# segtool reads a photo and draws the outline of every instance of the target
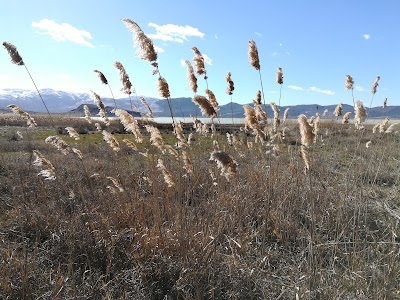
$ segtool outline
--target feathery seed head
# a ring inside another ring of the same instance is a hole
[[[343,116],[342,120],[342,124],[347,124],[349,123],[349,119],[351,112],[346,112]]]
[[[89,109],[87,105],[83,105],[85,106],[82,108],[84,108],[85,118],[89,124],[92,124],[91,114]]]
[[[11,104],[6,107],[10,108],[15,114],[18,114],[23,118],[26,120],[28,127],[36,127],[37,125],[35,121],[30,115],[30,114],[26,112],[20,108],[16,105],[15,104]]]
[[[308,147],[309,146],[314,142],[315,135],[313,131],[313,127],[308,123],[307,117],[303,114],[301,114],[300,116],[299,114],[298,120],[301,137],[301,144]]]
[[[196,68],[196,73],[199,75],[204,75],[204,79],[207,79],[205,66],[204,62],[204,58],[200,51],[199,51],[197,47],[192,47],[192,49],[195,55],[193,58],[194,64]]]
[[[374,96],[377,90],[378,85],[379,85],[378,83],[380,79],[380,76],[377,76],[372,86],[372,93]]]
[[[234,82],[232,81],[231,74],[229,71],[226,76],[226,80],[228,84],[226,93],[229,95],[232,95],[234,90]]]
[[[193,102],[199,106],[203,114],[213,118],[216,116],[216,111],[212,104],[210,102],[206,97],[199,95],[195,95],[192,100]]]
[[[122,83],[123,87],[121,90],[124,91],[122,92],[129,95],[132,93],[131,88],[132,88],[132,84],[127,73],[126,72],[124,66],[118,61],[114,63],[114,66],[119,72],[120,79]]]
[[[164,179],[164,181],[167,183],[168,187],[172,187],[175,186],[175,182],[171,173],[167,169],[164,164],[163,160],[160,157],[158,160],[158,164],[155,166],[162,172]]]
[[[364,126],[361,124],[365,122],[367,114],[366,115],[366,110],[361,100],[358,100],[355,104],[355,127],[360,130],[365,128],[364,127]]]
[[[259,59],[258,50],[256,44],[257,43],[253,40],[250,40],[249,43],[249,48],[248,52],[249,60],[250,65],[254,67],[256,70],[260,70],[260,63]]]
[[[345,78],[345,86],[347,90],[352,90],[353,88],[354,81],[352,77],[350,75],[346,75]]]
[[[106,78],[102,72],[98,70],[94,70],[95,74],[96,72],[98,76],[102,83],[103,84],[107,85],[108,83],[107,79]]]
[[[282,68],[280,67],[278,67],[276,75],[276,82],[281,85],[283,84],[283,75]]]
[[[226,153],[221,151],[215,151],[211,153],[210,160],[214,161],[216,162],[218,167],[221,171],[221,175],[225,177],[229,182],[230,178],[235,177],[237,173],[237,165],[236,161],[234,161],[232,157]]]
[[[165,78],[164,78],[160,76],[158,79],[158,87],[159,95],[164,98],[170,98],[170,95],[169,86]]]
[[[197,79],[194,72],[194,69],[189,60],[185,60],[185,63],[187,67],[187,76],[191,90],[192,90],[196,95],[198,86],[197,83]]]
[[[3,45],[8,52],[12,63],[18,65],[24,65],[23,59],[22,58],[18,52],[16,47],[12,44],[7,42],[3,42]]]
[[[64,129],[66,129],[70,137],[75,138],[73,139],[78,140],[80,139],[79,135],[73,127],[67,127]]]
[[[342,111],[343,105],[342,103],[339,103],[336,107],[333,114],[338,118],[338,117],[342,115]]]
[[[212,106],[217,113],[218,110],[218,105],[219,105],[215,95],[211,90],[207,89],[205,91],[206,95],[207,93],[208,99],[209,101]]]

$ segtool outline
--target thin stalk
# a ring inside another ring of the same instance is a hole
[[[233,134],[234,126],[233,111],[233,104],[232,95],[230,95],[231,103],[231,111],[232,125],[232,130],[231,134]]]
[[[53,125],[54,127],[55,125],[54,121],[49,111],[47,106],[44,101],[40,92],[33,78],[26,65],[25,63],[24,66],[32,81],[39,95],[39,97],[40,97],[43,104],[50,118]]]
[[[112,96],[114,101],[115,107],[116,110],[117,108],[116,99],[115,98],[111,88],[109,84],[106,85],[108,85]]]
[[[280,89],[279,96],[278,107],[280,107],[281,97],[282,88],[282,84],[280,84]]]
[[[258,70],[259,72],[259,76],[261,87],[263,102],[264,110],[266,113],[266,106],[264,92],[262,78],[260,69]]]

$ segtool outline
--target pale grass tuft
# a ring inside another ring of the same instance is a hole
[[[366,118],[366,110],[361,100],[357,100],[355,104],[355,127],[360,130],[363,129],[364,129],[364,126],[362,124],[365,122]]]
[[[385,118],[379,125],[379,131],[380,133],[384,133],[386,130],[387,125],[389,121],[389,118]]]
[[[400,126],[400,123],[394,123],[392,124],[386,129],[385,133],[391,133],[395,131],[395,130],[398,126],[399,124]]]
[[[380,79],[380,76],[377,76],[372,86],[372,93],[374,96],[377,90],[378,85],[379,85],[378,83]]]
[[[147,37],[137,23],[127,18],[121,20],[126,24],[126,26],[131,32],[135,33],[134,42],[135,46],[138,46],[137,53],[139,57],[150,62],[156,62],[157,60],[157,52],[155,51],[153,43],[151,39]]]
[[[349,122],[349,118],[351,114],[351,112],[346,112],[343,116],[342,120],[342,124],[348,124]]]
[[[237,173],[237,165],[236,161],[234,161],[232,157],[226,153],[221,151],[215,151],[211,153],[210,160],[214,161],[216,162],[218,167],[221,171],[221,175],[225,177],[228,181],[233,177],[235,177]]]
[[[256,43],[254,40],[250,40],[249,43],[249,48],[248,52],[249,60],[250,65],[254,67],[256,70],[260,70],[260,63],[257,46],[256,47]]]
[[[301,137],[301,144],[308,147],[309,146],[314,142],[315,135],[313,132],[313,127],[308,123],[307,118],[304,114],[300,114],[302,115],[299,115],[298,120]]]
[[[226,79],[227,84],[228,83],[226,92],[228,95],[232,95],[234,90],[234,83],[231,77],[231,73],[229,72],[228,72],[225,79]]]
[[[137,120],[131,115],[126,111],[121,109],[114,109],[113,111],[123,125],[126,131],[131,133],[134,134],[136,142],[141,144],[143,140]]]
[[[193,97],[192,101],[199,106],[203,114],[213,118],[216,116],[216,111],[215,109],[210,102],[205,96],[197,95]]]
[[[83,105],[85,106],[82,108],[84,108],[85,118],[89,124],[92,124],[91,114],[89,109],[87,105]]]
[[[187,152],[186,151],[182,151],[182,156],[184,164],[183,168],[186,170],[186,175],[194,173],[193,172],[193,166],[190,158]]]
[[[197,79],[195,75],[193,66],[192,65],[189,60],[185,60],[185,63],[187,67],[187,76],[189,84],[190,87],[194,94],[198,93],[197,92],[198,85],[197,84]]]
[[[286,108],[284,112],[283,121],[283,123],[287,123],[286,122],[288,118],[288,116],[289,108]]]
[[[164,164],[163,160],[160,157],[158,160],[158,164],[155,166],[162,172],[164,179],[164,180],[170,188],[174,186],[175,186],[175,182],[171,173],[167,169]]]
[[[36,127],[37,125],[35,121],[30,115],[30,114],[26,112],[20,108],[16,105],[15,104],[11,104],[6,107],[10,108],[14,113],[21,115],[20,116],[26,120],[28,127]]]
[[[205,66],[204,63],[204,58],[201,53],[198,49],[197,47],[192,47],[192,49],[195,55],[193,58],[194,64],[196,68],[196,73],[199,75],[204,75],[204,79],[207,79]]]
[[[22,58],[18,52],[16,47],[12,44],[7,42],[3,42],[3,45],[8,52],[10,56],[11,62],[14,64],[22,66],[24,63]]]
[[[341,103],[339,103],[336,107],[333,114],[337,117],[338,120],[338,117],[342,115],[343,104]]]
[[[134,150],[138,150],[138,149],[135,143],[132,141],[128,139],[124,139],[122,140],[127,146],[128,147]]]
[[[71,147],[62,139],[56,136],[50,136],[45,139],[45,143],[53,145],[55,148],[65,155],[67,155],[70,151],[71,153]]]
[[[129,95],[132,94],[132,84],[127,73],[124,67],[121,62],[117,61],[114,64],[114,66],[119,72],[120,79],[123,87],[121,88],[122,92]]]
[[[283,83],[283,72],[281,67],[278,67],[276,75],[276,83],[280,84],[281,86]]]
[[[55,174],[55,169],[51,162],[44,157],[39,151],[35,150],[33,150],[34,160],[32,164],[35,166],[42,167],[42,169],[38,174],[38,176],[42,176],[47,180],[54,180],[56,179]]]
[[[164,78],[160,76],[158,78],[158,91],[160,96],[164,98],[170,98],[170,95],[169,86],[165,78]]]
[[[320,118],[319,114],[318,114],[315,119],[314,121],[313,132],[315,136],[314,137],[314,143],[318,142],[317,141],[318,136],[320,129]]]
[[[352,90],[353,88],[354,82],[353,78],[349,75],[346,75],[345,78],[345,86],[347,90]]]
[[[102,72],[98,70],[94,70],[94,71],[97,75],[101,81],[103,85],[104,84],[107,85],[108,83],[108,81],[105,76]]]
[[[115,189],[119,189],[117,190],[122,193],[122,192],[126,191],[124,189],[116,178],[109,176],[106,178],[108,179],[112,182],[114,186],[112,188],[111,186],[107,186],[108,190],[109,188],[112,193],[113,191],[114,193]]]
[[[108,143],[111,148],[116,152],[120,151],[120,147],[119,143],[115,137],[110,133],[105,130],[102,131],[102,132],[104,140]]]
[[[101,100],[100,96],[93,91],[91,91],[93,95],[95,103],[97,106],[99,110],[99,114],[98,114],[102,119],[104,123],[108,126],[110,125],[110,122],[106,114],[106,110],[105,106]]]
[[[322,115],[324,117],[328,115],[328,109],[325,109]]]
[[[380,125],[380,123],[376,124],[375,124],[372,130],[373,133],[376,133]]]
[[[79,135],[73,127],[67,127],[64,129],[66,129],[70,137],[75,138],[73,139],[78,140],[80,139]]]
[[[369,148],[372,143],[372,141],[368,141],[365,146],[367,147],[365,148]]]

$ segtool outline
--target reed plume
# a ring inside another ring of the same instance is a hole
[[[67,127],[64,129],[66,129],[70,137],[75,138],[73,139],[78,140],[80,139],[79,135],[73,127]]]
[[[348,124],[349,122],[349,118],[351,114],[351,112],[346,112],[343,116],[342,120],[342,124]]]
[[[274,118],[273,131],[276,132],[278,131],[278,128],[280,124],[280,120],[279,116],[280,110],[276,104],[275,102],[271,102],[270,105],[274,113]]]
[[[121,62],[117,61],[114,63],[114,67],[118,70],[121,82],[123,87],[121,89],[123,93],[130,95],[132,94],[132,84],[126,71],[124,67]]]
[[[91,91],[93,95],[95,103],[97,106],[99,110],[99,111],[98,115],[102,118],[104,123],[108,126],[110,125],[110,122],[106,114],[106,109],[99,95],[92,91]]]
[[[92,124],[91,114],[89,109],[87,105],[84,105],[83,109],[84,107],[84,110],[85,118],[89,124]]]
[[[169,145],[165,145],[164,140],[159,129],[155,127],[150,125],[146,125],[145,127],[148,133],[149,131],[150,135],[150,140],[151,144],[157,148],[164,154],[167,150],[175,156],[177,155],[177,152]]]
[[[259,102],[254,102],[254,109],[255,115],[258,121],[261,122],[266,125],[267,123],[267,115],[265,111],[262,108],[261,104],[257,103]]]
[[[108,81],[105,76],[102,72],[98,70],[94,70],[94,71],[98,76],[102,83],[103,84],[108,85],[109,88],[113,99],[114,101],[114,105],[116,109],[117,107],[116,101],[110,86],[108,82]]]
[[[366,148],[369,148],[372,143],[372,141],[370,141],[366,142],[366,146],[365,144]]]
[[[390,125],[385,131],[385,133],[390,133],[394,132],[396,128],[397,128],[400,123],[394,123]]]
[[[228,72],[225,79],[226,79],[227,84],[228,83],[227,87],[226,92],[228,95],[232,95],[234,90],[234,83],[231,77],[231,73],[229,72]]]
[[[33,149],[34,161],[31,163],[35,166],[40,167],[43,169],[36,175],[40,176],[44,176],[45,180],[54,180],[56,179],[55,174],[55,169],[51,162],[44,157],[39,151]]]
[[[119,143],[115,137],[110,133],[105,130],[102,131],[102,132],[104,140],[106,141],[113,150],[113,151],[117,152],[120,151],[120,147]]]
[[[361,100],[358,100],[355,104],[355,127],[360,130],[365,128],[364,127],[362,124],[365,122],[367,116],[365,107],[364,106]]]
[[[262,103],[261,91],[259,89],[256,95],[256,99],[252,101],[255,103],[253,104],[257,104],[261,105]]]
[[[121,109],[114,109],[113,111],[116,116],[117,116],[127,132],[131,132],[135,137],[136,142],[141,143],[143,141],[139,126],[137,120],[131,115],[126,111]]]
[[[190,158],[188,153],[186,151],[182,151],[182,156],[184,164],[183,168],[186,170],[186,175],[194,173],[193,172],[193,165]]]
[[[192,49],[194,53],[193,61],[196,68],[196,73],[199,75],[204,75],[204,79],[207,80],[207,78],[208,78],[206,74],[207,74],[205,67],[204,60],[204,58],[200,51],[199,51],[197,47],[192,47]]]
[[[384,133],[386,130],[387,125],[389,121],[389,118],[385,118],[380,124],[379,122],[379,131],[380,133]]]
[[[278,67],[276,75],[276,83],[277,83],[280,85],[280,89],[278,105],[280,108],[281,97],[282,93],[283,77],[283,72],[281,67]]]
[[[317,141],[318,136],[320,129],[320,117],[318,113],[314,121],[313,132],[315,136],[314,137],[314,143],[318,142]]]
[[[165,78],[164,78],[160,76],[158,79],[158,91],[160,96],[164,98],[170,98],[170,95],[169,86]]]
[[[148,112],[146,115],[146,117],[153,118],[153,114],[152,110],[149,105],[143,97],[141,97],[140,100],[143,105],[147,108]]]
[[[383,104],[383,108],[386,108],[387,106],[387,98],[385,98]]]
[[[15,104],[11,104],[7,106],[7,107],[11,109],[14,113],[19,115],[26,120],[28,127],[36,127],[37,125],[37,123],[35,122],[34,118],[30,116],[31,115],[20,108],[16,105]]]
[[[314,142],[315,135],[313,131],[313,127],[308,123],[307,118],[304,114],[300,114],[302,115],[299,115],[298,120],[301,138],[301,144],[308,147],[309,146]]]
[[[194,103],[198,105],[204,115],[206,115],[212,118],[213,119],[216,115],[216,111],[212,104],[210,102],[206,97],[198,95],[195,95],[192,100]]]
[[[158,160],[158,164],[155,166],[162,172],[164,179],[164,180],[170,188],[174,186],[175,186],[175,182],[172,175],[169,170],[168,171],[166,167],[165,166],[163,161],[160,157]]]
[[[352,77],[350,75],[346,75],[345,78],[345,88],[348,90],[353,90],[354,81]]]
[[[254,109],[248,105],[244,105],[243,108],[244,108],[245,116],[245,128],[249,128],[253,130],[253,134],[255,134],[262,142],[265,137],[265,133],[260,129],[257,117]]]
[[[219,105],[215,95],[211,90],[207,89],[205,91],[206,95],[207,94],[210,105],[211,104],[215,111],[216,113],[219,109],[218,107]]]
[[[380,76],[377,76],[372,86],[372,94],[375,95],[377,91],[377,88],[379,84],[378,83],[380,79]]]
[[[342,103],[339,103],[336,107],[333,114],[335,115],[338,120],[338,117],[342,115],[342,111],[343,105]]]
[[[327,116],[328,112],[328,109],[325,109],[323,112],[322,116],[324,117]]]
[[[254,40],[250,40],[249,43],[249,48],[248,52],[249,60],[250,65],[254,67],[256,70],[260,70],[260,63],[257,46],[256,47],[256,43]]]
[[[373,133],[376,133],[380,125],[380,123],[376,124],[375,124],[372,130]]]
[[[187,76],[189,84],[190,87],[194,94],[198,93],[197,92],[198,87],[197,82],[197,77],[195,76],[194,69],[192,65],[189,60],[185,60],[185,63],[187,67]]]
[[[211,153],[210,159],[211,161],[215,161],[217,163],[217,167],[221,170],[221,175],[225,177],[228,181],[233,177],[237,176],[237,164],[230,155],[224,152],[220,151],[215,151]]]
[[[122,19],[122,20],[127,28],[132,32],[135,34],[134,37],[134,45],[138,47],[137,50],[137,55],[142,59],[146,60],[150,62],[156,62],[157,60],[157,53],[155,50],[154,45],[151,39],[147,37],[140,27],[139,26],[139,25],[130,19],[126,18]]]
[[[12,63],[20,66],[24,66],[35,87],[38,94],[48,114],[53,125],[54,127],[54,121],[42,96],[32,76],[17,49],[13,44],[7,42],[3,42],[3,45],[9,54]]]
[[[176,136],[178,140],[178,148],[185,147],[187,146],[186,139],[183,133],[182,123],[180,122],[175,122],[173,125],[174,129],[174,133]]]
[[[286,122],[288,118],[288,116],[289,108],[286,108],[284,112],[283,121],[283,123],[287,123]]]
[[[53,146],[63,154],[66,155],[72,151],[70,146],[62,139],[56,136],[49,136],[45,139],[45,143],[53,145]]]

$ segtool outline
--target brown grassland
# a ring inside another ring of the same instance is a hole
[[[396,299],[400,299],[400,160],[398,128],[384,121],[376,126],[368,125],[366,111],[361,101],[355,102],[355,124],[342,123],[340,104],[329,117],[300,115],[298,120],[281,120],[279,105],[270,103],[275,115],[266,120],[264,91],[258,91],[254,106],[244,105],[245,127],[221,127],[216,120],[216,128],[195,122],[161,128],[149,121],[137,121],[125,111],[116,111],[119,120],[108,119],[99,95],[93,94],[103,120],[97,127],[87,119],[61,117],[56,115],[32,116],[17,107],[10,107],[16,114],[0,114],[0,299]],[[159,75],[157,56],[150,41],[132,20],[123,19],[133,32],[142,58],[149,61],[158,75],[159,93],[167,100],[172,116],[172,106],[167,81]],[[193,99],[207,116],[218,119],[218,104],[207,83],[207,97],[199,95],[193,67],[187,62],[189,82],[194,93]],[[208,80],[200,51],[194,47],[196,73]],[[254,41],[249,41],[250,64],[260,72],[257,49]],[[25,65],[15,47],[3,42],[14,64]],[[125,91],[130,95],[131,84],[122,66],[117,64]],[[229,72],[227,93],[232,96],[234,85]],[[283,85],[283,70],[278,68],[277,83]],[[352,91],[352,78],[347,74],[345,87]],[[107,80],[100,71],[96,71],[105,85]],[[378,77],[372,87],[372,95],[376,93]]]

